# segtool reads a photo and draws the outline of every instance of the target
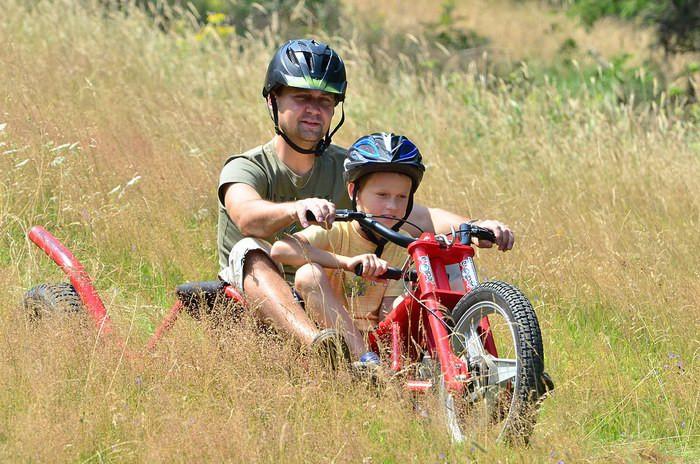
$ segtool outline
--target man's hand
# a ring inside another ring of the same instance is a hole
[[[494,233],[496,239],[495,243],[500,251],[507,251],[512,249],[514,244],[514,237],[513,233],[508,226],[498,221],[492,220],[483,220],[479,221],[475,221],[474,224],[490,230]],[[487,240],[479,240],[477,246],[481,248],[491,248],[494,243]]]
[[[335,217],[335,205],[327,200],[316,198],[309,198],[296,201],[293,204],[298,221],[305,228],[311,225],[306,217],[306,211],[310,211],[315,217],[318,223],[327,227],[331,226]]]
[[[348,258],[345,264],[345,269],[350,272],[354,272],[355,268],[358,264],[362,264],[363,268],[362,277],[369,280],[380,280],[377,278],[387,271],[388,265],[387,261],[379,258],[374,254],[370,253],[368,254],[363,254]]]

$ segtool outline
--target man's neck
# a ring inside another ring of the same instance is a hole
[[[276,135],[274,140],[276,153],[279,159],[292,171],[297,175],[302,176],[310,171],[313,167],[315,159],[315,155],[311,154],[303,154],[298,152],[288,145],[284,139],[280,135]]]

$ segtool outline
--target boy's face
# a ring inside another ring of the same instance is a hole
[[[389,215],[401,218],[405,215],[412,186],[411,178],[403,174],[386,172],[380,172],[367,175],[361,180],[359,192],[357,198],[357,210],[376,215]],[[395,225],[397,221],[388,219],[378,219],[378,221],[388,227]],[[356,184],[352,183],[348,185],[348,193],[352,196]]]

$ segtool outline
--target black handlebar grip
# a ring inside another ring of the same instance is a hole
[[[310,222],[317,222],[316,216],[315,215],[312,211],[308,210],[307,209],[305,215],[307,220]]]
[[[462,225],[458,231],[460,237],[460,241],[465,244],[469,244],[471,237],[482,240],[487,240],[494,243],[496,242],[496,238],[493,232],[491,230],[472,224],[468,223]]]
[[[383,274],[378,277],[384,279],[397,280],[401,280],[403,277],[403,272],[401,269],[393,267],[388,267],[387,271]],[[354,269],[354,273],[358,276],[362,276],[363,272],[363,266],[361,263],[356,265]]]
[[[478,231],[477,230],[476,237],[480,239],[484,239],[494,243],[496,242],[496,238],[494,233],[490,230],[486,229],[482,229]]]

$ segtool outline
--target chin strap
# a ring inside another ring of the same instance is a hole
[[[318,142],[315,148],[310,149],[302,148],[292,141],[280,128],[278,122],[278,108],[275,95],[274,94],[270,94],[271,104],[272,108],[271,117],[274,123],[275,133],[281,136],[288,145],[296,151],[303,154],[313,154],[316,156],[321,156],[326,149],[331,145],[332,137],[343,124],[345,119],[344,110],[344,103],[341,101],[341,119],[334,129],[329,133],[327,132],[324,138]]]

